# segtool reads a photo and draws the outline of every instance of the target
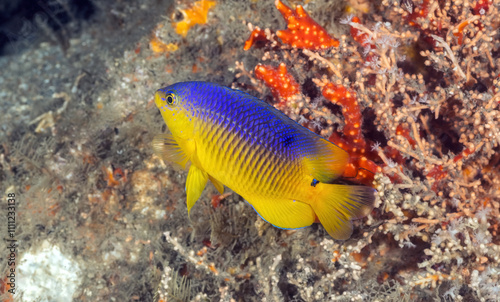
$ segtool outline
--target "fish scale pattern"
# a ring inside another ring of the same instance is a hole
[[[197,90],[198,95],[189,97],[195,101],[192,106],[198,109],[193,112],[198,117],[199,123],[198,135],[206,153],[213,155],[214,160],[205,164],[210,165],[207,170],[217,170],[221,172],[219,177],[224,178],[223,182],[237,183],[232,186],[238,191],[247,191],[256,186],[247,184],[256,183],[261,191],[272,192],[278,196],[292,192],[294,186],[298,185],[301,168],[300,158],[303,155],[296,151],[303,147],[311,146],[314,142],[308,142],[308,139],[299,139],[301,130],[296,123],[262,101],[247,94],[236,92],[228,88],[217,86]],[[246,171],[250,173],[240,173]]]

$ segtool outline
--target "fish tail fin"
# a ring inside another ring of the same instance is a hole
[[[344,240],[348,239],[352,233],[352,219],[359,219],[369,214],[372,210],[375,199],[375,189],[364,186],[329,184],[320,183],[317,186],[318,192],[316,199],[311,205],[317,217],[330,236],[335,239]]]

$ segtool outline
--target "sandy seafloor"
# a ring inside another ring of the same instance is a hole
[[[171,19],[182,18],[174,6],[186,7],[188,0],[176,4],[168,0],[95,1],[96,13],[87,20],[74,20],[65,24],[63,33],[34,27],[28,37],[9,46],[8,54],[0,57],[0,146],[1,238],[7,237],[6,208],[7,193],[15,194],[15,236],[17,247],[15,258],[15,295],[3,294],[3,301],[157,301],[161,299],[171,301],[321,301],[350,290],[345,296],[347,302],[358,293],[358,300],[374,300],[378,294],[388,301],[396,301],[406,295],[392,294],[395,289],[377,279],[376,267],[345,279],[340,278],[341,270],[360,271],[355,262],[344,268],[326,261],[325,250],[333,244],[322,226],[316,225],[294,232],[276,229],[266,223],[236,194],[229,195],[216,210],[211,206],[216,190],[210,183],[188,218],[185,202],[184,184],[187,172],[171,166],[153,155],[150,143],[154,135],[165,131],[165,126],[152,100],[156,89],[178,81],[201,80],[230,85],[236,81],[236,62],[242,62],[251,71],[263,53],[258,50],[245,52],[242,46],[250,33],[245,23],[250,22],[264,28],[285,28],[285,23],[271,1],[219,1],[210,11],[207,24],[194,26],[184,38],[174,32]],[[331,11],[314,10],[325,7],[323,1],[313,1],[305,7],[332,34],[345,33],[347,28],[337,27],[342,5],[327,6]],[[0,243],[0,280],[10,268],[7,240]],[[155,34],[164,44],[174,43],[180,48],[175,51],[154,52],[149,44]],[[439,289],[423,289],[416,297],[424,302],[439,296]],[[391,255],[398,259],[382,265],[389,266],[404,262],[408,252],[401,251]],[[272,94],[248,89],[249,93],[270,101]],[[361,236],[363,222],[356,222],[352,241]],[[319,281],[335,275],[334,282],[316,286]],[[424,247],[418,247],[409,254],[421,252]]]

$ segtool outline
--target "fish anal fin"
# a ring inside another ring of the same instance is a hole
[[[352,233],[352,224],[351,220],[361,218],[367,215],[371,212],[375,198],[375,190],[369,187],[361,186],[323,184],[319,183],[317,187],[317,194],[316,199],[311,205],[319,220],[330,236],[335,239],[344,240],[348,239]]]
[[[160,134],[155,136],[152,141],[152,147],[155,154],[162,159],[166,161],[175,163],[179,165],[184,169],[190,158],[190,155],[185,152],[177,142],[171,133],[166,133],[164,134]]]
[[[208,181],[208,174],[193,164],[190,168],[188,174],[186,184],[187,203],[188,215],[191,209],[194,205],[201,195]]]
[[[253,199],[248,201],[260,216],[266,221],[279,228],[286,229],[293,229],[305,227],[310,225],[315,222],[316,217],[310,205],[302,202],[288,199],[267,199],[265,200]]]
[[[219,194],[223,194],[224,192],[224,185],[219,181],[212,177],[213,176],[208,175],[209,180],[210,180],[215,187],[219,193]]]

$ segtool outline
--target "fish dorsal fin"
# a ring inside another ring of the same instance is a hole
[[[311,146],[311,151],[303,157],[302,162],[305,168],[306,173],[316,180],[323,183],[330,183],[341,175],[344,171],[349,159],[348,153],[341,148],[330,142],[322,138],[315,139]]]
[[[222,183],[211,176],[209,175],[208,177],[209,179],[213,184],[219,193],[219,194],[223,194],[224,192],[224,185]]]
[[[194,164],[192,164],[189,170],[187,178],[186,185],[187,202],[188,216],[191,209],[194,205],[201,195],[207,183],[208,179],[208,175],[206,172],[199,168]]]
[[[152,144],[153,150],[156,155],[162,159],[166,161],[171,162],[178,164],[184,169],[190,158],[190,154],[187,154],[181,147],[171,133],[166,133],[164,134],[156,135],[153,139]]]

